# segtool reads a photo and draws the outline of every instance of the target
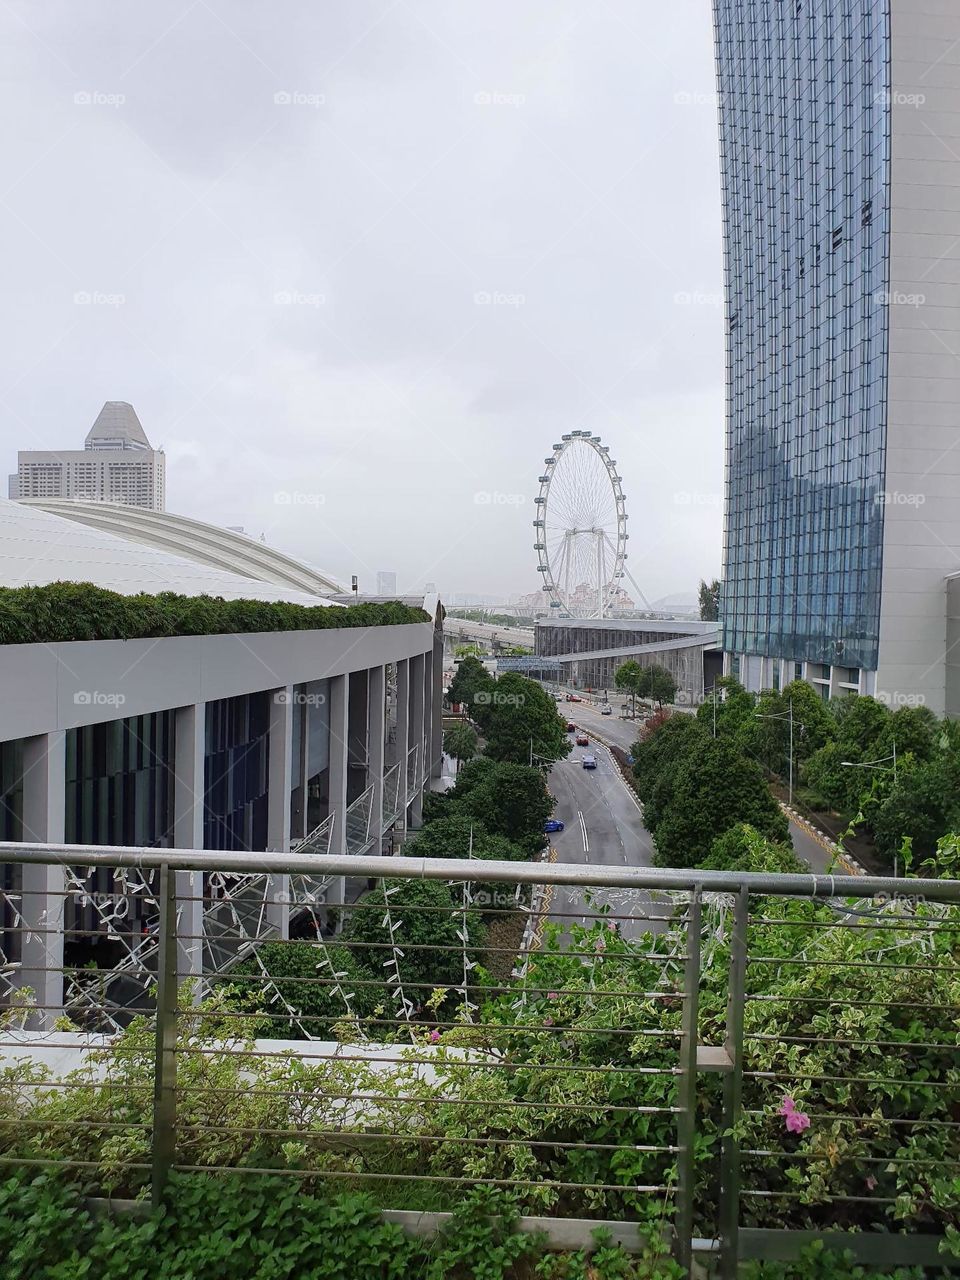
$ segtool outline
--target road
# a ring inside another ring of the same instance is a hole
[[[560,713],[591,735],[598,733],[607,741],[629,752],[637,738],[639,722],[620,718],[621,699],[619,694],[612,694],[613,715],[603,716],[599,711],[599,702],[582,701],[577,703],[563,702],[557,705]],[[790,819],[790,834],[794,850],[799,858],[815,873],[828,874],[833,870],[843,871],[835,866],[835,854],[827,843],[813,835],[804,827]],[[629,699],[623,699],[625,705],[629,706]],[[644,831],[648,842],[650,836]]]
[[[570,757],[553,765],[547,784],[557,800],[555,815],[565,823],[565,830],[550,837],[559,861],[618,866],[652,866],[654,848],[652,838],[644,826],[637,801],[620,776],[616,763],[606,748],[592,742],[589,748],[575,748]],[[618,890],[594,890],[591,895],[594,908],[600,901],[611,905],[611,916],[637,917],[619,922],[624,937],[634,937],[652,928],[663,928],[662,923],[645,921],[644,916],[667,914],[663,906],[653,905],[658,899],[645,892]],[[577,918],[586,923],[590,911],[581,889],[557,886],[551,900],[551,917],[558,920]],[[591,771],[582,767],[582,756],[593,753],[598,767]]]

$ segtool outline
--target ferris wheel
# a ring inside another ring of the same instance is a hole
[[[615,462],[599,437],[586,430],[563,435],[545,462],[545,472],[539,477],[540,491],[535,501],[537,508],[535,548],[544,591],[551,597],[551,608],[578,618],[604,618],[616,599],[625,573],[627,539],[625,500]]]

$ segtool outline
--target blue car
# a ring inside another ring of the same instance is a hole
[[[552,818],[546,821],[544,825],[544,834],[550,834],[564,831],[564,823],[560,820]]]

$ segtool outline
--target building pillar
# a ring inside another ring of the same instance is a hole
[[[270,714],[268,734],[267,851],[288,853],[290,848],[290,799],[292,776],[294,692],[292,684],[272,690],[270,694]],[[289,938],[289,875],[282,873],[268,875],[265,918],[281,939]]]
[[[178,707],[174,714],[173,774],[174,846],[179,849],[202,849],[205,790],[204,758],[205,754],[205,703]],[[177,965],[180,978],[199,977],[203,972],[204,873],[177,870],[175,874],[177,905]],[[193,997],[198,1001],[202,995],[199,981]]]
[[[385,711],[385,668],[381,665],[369,669],[367,676],[367,700],[368,722],[367,729],[368,751],[368,785],[373,785],[370,828],[375,837],[375,851],[378,855],[382,852],[386,716]]]
[[[431,726],[431,763],[429,776],[437,778],[442,777],[443,749],[443,736],[442,713],[444,653],[442,632],[436,632],[434,638],[432,676],[432,685],[429,691],[429,714]]]
[[[66,873],[62,861],[51,864],[23,864],[21,887],[21,985],[32,989],[37,1008],[29,1020],[29,1026],[43,1030],[51,1029],[63,1010],[64,981],[63,962]],[[62,729],[24,739],[23,758],[22,825],[24,842],[62,844],[65,839],[65,790],[66,736]]]
[[[343,856],[347,853],[346,832],[346,821],[348,774],[349,691],[349,674],[331,677],[329,684],[329,699],[330,703],[328,756],[329,814],[333,815],[333,827],[330,851],[331,855]],[[338,930],[345,924],[342,910],[346,895],[346,876],[338,876],[332,882],[330,903],[340,907]]]
[[[295,691],[293,757],[292,761],[294,786],[291,801],[291,844],[295,843],[308,835],[308,777],[307,773],[309,733],[310,695],[305,689]]]
[[[400,841],[405,837],[407,825],[407,795],[408,789],[407,774],[408,754],[410,743],[410,659],[402,659],[397,664],[397,717],[396,740],[397,757],[400,764],[399,811],[397,822]]]
[[[411,657],[410,687],[411,704],[410,746],[416,748],[415,763],[415,793],[410,805],[410,823],[413,828],[419,828],[422,824],[424,757],[426,747],[425,732],[424,702],[426,655],[422,653]]]

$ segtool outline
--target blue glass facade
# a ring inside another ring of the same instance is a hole
[[[880,0],[715,0],[715,19],[720,107],[727,304],[727,412],[724,580],[721,616],[725,651],[877,669],[883,522],[889,221],[889,4]]]

